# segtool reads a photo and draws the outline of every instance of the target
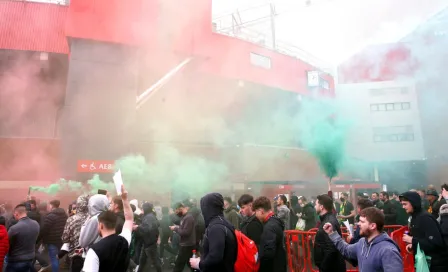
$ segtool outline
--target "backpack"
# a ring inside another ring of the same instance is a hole
[[[256,244],[239,230],[235,230],[234,234],[237,244],[237,257],[234,266],[234,272],[256,272],[259,270],[258,253],[258,249]],[[219,224],[224,226],[226,230],[226,234],[229,228],[225,224],[219,223],[214,224]]]

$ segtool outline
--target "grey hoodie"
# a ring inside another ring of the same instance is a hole
[[[100,239],[98,231],[98,215],[103,211],[108,210],[109,206],[109,201],[106,195],[97,194],[89,198],[88,207],[90,217],[84,224],[81,228],[81,232],[79,238],[79,246],[86,249],[93,244],[99,241]]]
[[[289,208],[285,205],[282,205],[277,207],[277,214],[278,218],[282,220],[285,225],[285,230],[288,230],[290,227],[290,212]]]
[[[354,259],[358,261],[359,271],[366,272],[375,272],[379,271],[388,272],[403,272],[403,263],[399,248],[391,238],[386,233],[382,233],[376,237],[369,243],[365,238],[361,238],[357,243],[348,245],[336,231],[329,236],[332,241],[340,253],[347,259]]]

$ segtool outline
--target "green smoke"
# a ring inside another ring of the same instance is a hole
[[[112,192],[116,189],[114,189],[114,184],[112,183],[108,183],[100,179],[100,175],[96,174],[87,182],[90,186],[91,192],[92,194],[96,194],[97,193],[99,189],[106,190],[110,192]]]
[[[31,186],[31,191],[43,192],[44,193],[51,195],[55,195],[61,191],[61,185],[56,183],[54,184],[52,184],[47,187],[35,186]]]
[[[139,186],[140,185],[144,185],[145,181],[148,181],[150,170],[149,166],[145,158],[141,155],[129,155],[118,159],[115,163],[115,171],[120,170],[127,189],[139,189],[135,185]]]

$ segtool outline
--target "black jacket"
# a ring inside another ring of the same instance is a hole
[[[29,218],[39,223],[40,226],[41,222],[41,217],[40,213],[36,210],[31,210],[27,212],[27,214],[28,218]]]
[[[307,231],[315,227],[317,223],[316,220],[316,213],[314,208],[312,204],[311,203],[307,203],[302,209],[302,212],[301,219],[305,220],[305,229],[303,230]]]
[[[407,192],[402,195],[402,197],[410,202],[414,210],[411,216],[410,229],[410,233],[409,235],[413,237],[412,242],[412,247],[415,253],[417,250],[417,245],[420,245],[420,248],[426,255],[431,257],[431,267],[436,267],[440,269],[447,269],[444,271],[448,271],[448,263],[446,262],[447,254],[447,248],[443,239],[440,225],[434,217],[426,211],[422,210],[420,196],[415,192]]]
[[[314,258],[315,264],[321,272],[346,272],[346,267],[345,260],[341,254],[336,248],[331,240],[327,234],[323,229],[323,226],[327,223],[331,223],[334,229],[342,236],[340,226],[335,216],[332,212],[328,212],[320,217],[321,223],[315,237],[314,250]]]
[[[157,243],[159,236],[159,223],[154,213],[153,212],[149,212],[143,216],[141,225],[137,228],[137,232],[138,236],[142,238],[145,248],[146,248],[153,245]]]
[[[283,221],[275,216],[271,216],[268,220],[264,225],[263,232],[261,236],[261,240],[259,248],[259,252],[260,266],[259,272],[287,272],[286,253],[284,245],[284,233],[285,227]]]
[[[434,201],[431,205],[432,209],[432,215],[437,219],[439,217],[440,207],[444,204],[446,204],[446,201],[443,197],[440,201],[438,200]]]
[[[179,226],[174,230],[180,235],[180,245],[183,246],[192,246],[196,245],[196,238],[195,223],[193,215],[189,212],[182,218],[182,219]]]
[[[161,232],[162,237],[171,237],[172,233],[172,232],[169,227],[173,225],[171,218],[171,216],[167,214],[163,214],[162,219],[160,222]]]
[[[397,223],[397,213],[395,205],[390,201],[388,200],[384,202],[383,207],[383,212],[385,216],[385,225],[396,225]]]
[[[115,230],[116,234],[120,234],[122,231],[125,220],[124,213],[124,211],[121,211],[117,213],[116,212],[117,218]]]
[[[242,233],[244,234],[256,244],[258,248],[259,248],[262,232],[263,234],[263,224],[256,218],[255,213],[253,216],[244,218],[240,228]]]
[[[448,246],[448,213],[441,213],[440,216],[440,226],[442,233],[442,235],[444,239],[446,245]]]
[[[223,213],[224,201],[222,195],[218,193],[212,193],[203,197],[200,202],[206,228],[205,234],[203,240],[203,252],[199,266],[201,272],[234,272],[234,266],[237,256],[237,244],[236,237],[234,233],[235,229],[231,223],[225,219]]]
[[[42,227],[40,231],[40,237],[44,244],[53,244],[59,247],[63,246],[62,245],[62,236],[68,216],[63,208],[55,208],[48,213],[45,217]]]
[[[394,199],[390,200],[390,201],[395,207],[395,208],[397,215],[396,223],[397,225],[406,226],[408,225],[408,221],[409,215],[408,215],[400,202]]]
[[[191,215],[192,214],[195,221],[196,242],[198,244],[199,244],[203,237],[205,232],[205,222],[201,212],[198,208],[194,207],[193,206],[190,210]]]

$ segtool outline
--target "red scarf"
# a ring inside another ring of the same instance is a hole
[[[266,217],[264,221],[265,224],[274,214],[273,210],[272,212],[271,210]]]

